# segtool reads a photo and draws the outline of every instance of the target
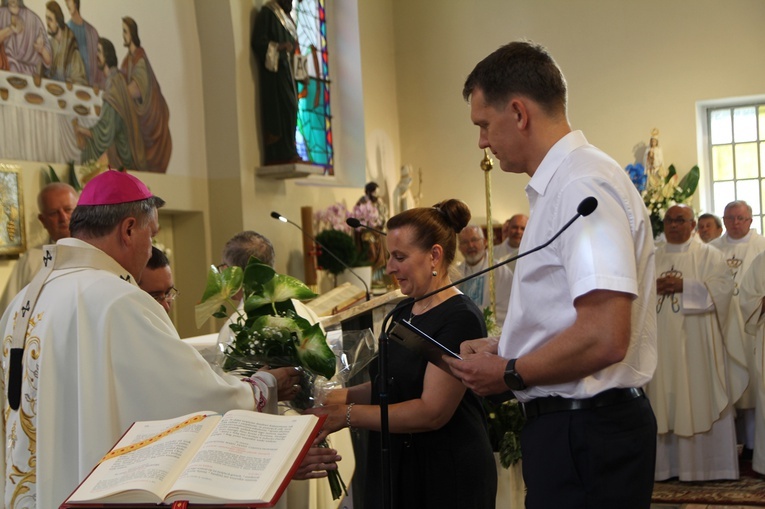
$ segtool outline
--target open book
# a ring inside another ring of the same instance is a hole
[[[320,295],[306,304],[318,317],[328,316],[346,309],[355,304],[364,300],[366,296],[365,290],[347,282]]]
[[[222,416],[211,412],[199,412],[169,420],[137,422],[132,425],[115,446],[70,496],[60,508],[101,507],[106,505],[169,504],[178,501],[187,501],[192,504],[221,504],[251,507],[271,507],[276,503],[308,451],[325,418],[312,415],[273,415],[243,410],[232,410]]]

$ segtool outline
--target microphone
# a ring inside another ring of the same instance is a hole
[[[387,236],[387,233],[383,231],[369,226],[361,223],[359,219],[352,217],[346,219],[346,224],[355,229],[361,227],[372,231],[383,236]]]
[[[410,301],[414,303],[427,298],[435,294],[484,274],[499,267],[538,251],[548,246],[562,234],[566,230],[580,217],[592,214],[598,206],[598,202],[595,197],[591,196],[582,200],[577,207],[577,213],[565,224],[548,240],[544,243],[534,248],[502,261],[443,287],[437,289]],[[404,303],[409,304],[409,301],[402,301]]]
[[[409,298],[402,301],[391,310],[384,318],[382,322],[382,332],[379,339],[378,354],[379,370],[378,383],[381,423],[381,452],[383,467],[382,471],[383,495],[383,502],[389,502],[391,490],[390,477],[390,440],[388,402],[388,359],[387,355],[388,345],[388,338],[392,331],[398,325],[395,321],[390,330],[388,325],[394,313],[405,306],[420,301],[440,292],[479,276],[489,271],[540,250],[548,246],[566,230],[581,216],[588,216],[597,209],[598,202],[595,197],[590,196],[582,200],[577,207],[577,213],[546,242],[538,246],[450,284],[435,290],[417,298]]]
[[[324,250],[327,253],[342,265],[350,273],[361,281],[364,287],[366,296],[366,301],[369,301],[371,293],[367,283],[359,274],[354,271],[342,260],[331,251],[319,242],[312,236],[305,232],[301,226],[275,211],[270,212],[271,217],[280,221],[291,224],[300,230],[302,234]]]

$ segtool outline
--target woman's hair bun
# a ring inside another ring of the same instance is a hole
[[[433,207],[441,212],[447,223],[456,233],[459,233],[463,228],[469,224],[471,217],[471,213],[467,204],[460,200],[456,199],[448,199],[434,205]]]

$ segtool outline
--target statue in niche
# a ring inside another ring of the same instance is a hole
[[[417,206],[414,196],[411,190],[412,180],[412,170],[410,165],[404,165],[401,169],[401,177],[393,193],[393,204],[394,214],[397,214],[406,210],[408,210]]]
[[[296,25],[290,14],[292,10],[292,0],[268,0],[257,15],[251,39],[251,46],[259,65],[259,78],[261,109],[261,128],[264,145],[264,164],[269,165],[301,162],[302,158],[297,153],[295,136],[297,124],[298,104],[297,85],[294,73],[294,63],[299,50]]]

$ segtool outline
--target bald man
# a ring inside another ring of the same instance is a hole
[[[498,260],[503,260],[518,254],[520,245],[526,226],[528,220],[528,216],[521,214],[515,214],[502,225],[502,236],[503,242],[494,248],[494,257]],[[513,272],[515,269],[515,262],[511,262],[507,265]]]
[[[52,244],[60,239],[70,237],[69,228],[70,217],[77,203],[78,195],[73,187],[65,183],[57,182],[44,186],[38,195],[37,201],[39,210],[38,219],[49,234],[49,241],[44,244]],[[0,315],[5,309],[18,292],[30,282],[42,265],[42,245],[29,248],[18,260],[12,271],[0,300]]]

